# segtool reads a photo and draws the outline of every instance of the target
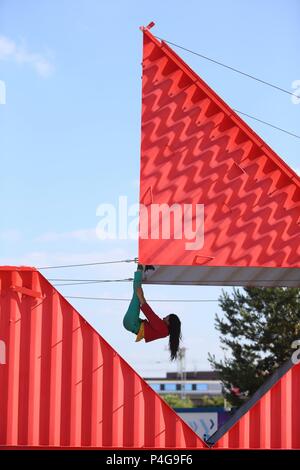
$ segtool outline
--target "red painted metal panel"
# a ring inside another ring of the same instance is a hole
[[[0,391],[0,446],[15,446],[119,448],[208,448],[203,442],[153,390],[135,372],[40,273],[33,268],[0,267]]]
[[[221,449],[300,449],[300,363],[289,369],[277,383],[266,393],[261,398],[250,410],[239,419],[232,428],[217,441],[214,447]]]
[[[185,63],[166,43],[158,41],[148,30],[144,29],[142,96],[142,132],[140,186],[140,202],[146,206],[149,215],[152,204],[166,203],[170,206],[176,203],[182,208],[184,203],[204,204],[204,244],[202,248],[193,250],[186,249],[187,238],[175,239],[173,232],[171,239],[149,238],[139,238],[139,261],[143,264],[188,266],[195,265],[211,267],[243,267],[300,268],[300,178],[201,78],[188,67]]]

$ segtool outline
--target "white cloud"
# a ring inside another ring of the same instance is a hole
[[[53,231],[44,233],[35,238],[34,242],[50,242],[65,241],[72,240],[82,242],[91,242],[110,241],[118,241],[118,234],[115,235],[114,233],[110,234],[107,230],[102,229],[100,226],[96,228],[84,229],[80,229],[72,231],[64,232],[57,232]],[[128,237],[129,242],[136,240],[131,233],[130,233]]]
[[[40,242],[53,242],[65,240],[74,240],[87,242],[88,241],[96,241],[97,239],[96,229],[80,229],[75,231],[63,232],[47,232],[37,237],[35,241]]]
[[[128,259],[132,259],[136,256],[133,247],[131,249],[113,248],[104,250],[103,245],[101,250],[85,252],[45,251],[31,251],[20,256],[1,257],[1,265],[24,266],[46,266],[69,265],[85,263],[90,263]],[[107,273],[119,272],[117,277],[127,277],[135,268],[135,263],[123,263],[119,264],[96,265],[89,267],[89,272],[99,272],[100,278],[104,268],[107,275]],[[83,269],[79,267],[79,273]],[[72,274],[73,276],[74,270],[73,269]]]
[[[5,36],[0,36],[0,57],[2,60],[7,58],[15,53],[16,49],[16,46],[14,42],[8,38],[4,37]]]
[[[24,44],[16,44],[16,42],[5,36],[0,36],[0,60],[11,60],[19,64],[26,64],[31,66],[36,72],[40,76],[44,78],[48,77],[53,71],[54,67],[52,63],[45,57],[42,54],[29,51]]]
[[[3,241],[17,242],[20,241],[21,237],[21,233],[17,230],[13,229],[7,229],[9,230],[0,231],[0,240]]]
[[[139,188],[140,183],[140,179],[138,178],[137,178],[133,180],[132,183],[133,187],[135,188]]]

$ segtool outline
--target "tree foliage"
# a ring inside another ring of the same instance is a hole
[[[168,404],[170,406],[173,408],[192,408],[193,406],[193,401],[188,398],[182,398],[178,395],[174,394],[165,394],[167,395],[162,395],[162,397]]]
[[[224,405],[224,397],[222,396],[216,395],[218,396],[210,396],[206,395],[200,400],[202,401],[201,406],[206,407],[223,407]]]
[[[249,287],[242,290],[234,288],[232,295],[223,291],[218,303],[225,314],[221,316],[216,315],[215,322],[216,328],[221,334],[220,340],[225,354],[224,360],[218,361],[214,355],[209,354],[209,360],[213,367],[219,374],[224,386],[224,396],[233,405],[240,405],[243,400],[254,393],[267,378],[271,374],[284,362],[292,356],[291,344],[296,339],[300,339],[300,288],[267,288]]]

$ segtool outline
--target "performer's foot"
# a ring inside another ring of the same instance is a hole
[[[146,265],[145,267],[145,271],[151,270],[155,270],[154,266],[152,265]]]
[[[138,264],[137,269],[138,270],[144,271],[145,272],[149,270],[155,270],[154,266],[152,265],[146,265]]]

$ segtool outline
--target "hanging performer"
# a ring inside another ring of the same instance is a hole
[[[181,336],[181,322],[177,315],[172,313],[162,319],[156,315],[147,302],[144,296],[143,290],[141,286],[143,269],[143,265],[138,265],[138,269],[134,272],[133,291],[133,295],[127,311],[124,317],[123,322],[125,329],[135,334],[136,336],[136,342],[143,339],[148,342],[169,336],[169,341],[170,359],[173,360],[177,358]],[[140,308],[146,317],[146,319],[141,319],[140,316]]]

